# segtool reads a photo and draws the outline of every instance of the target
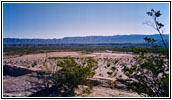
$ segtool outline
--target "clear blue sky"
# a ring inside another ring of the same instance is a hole
[[[152,20],[146,14],[146,12],[151,10],[152,8],[156,10],[160,10],[162,14],[159,20],[165,25],[165,34],[169,34],[169,3],[3,3],[3,37],[6,38],[58,38],[76,36],[106,36],[113,35],[136,34],[154,34],[158,33],[151,27],[143,24],[146,20]]]

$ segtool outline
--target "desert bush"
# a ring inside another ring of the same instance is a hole
[[[32,64],[32,67],[34,67],[38,64],[37,63],[35,60]]]
[[[128,88],[136,91],[139,93],[144,93],[148,95],[149,96],[169,96],[169,76],[168,72],[169,68],[168,69],[169,64],[169,60],[167,55],[163,53],[158,51],[158,53],[150,53],[150,48],[143,48],[139,47],[139,48],[134,47],[132,50],[133,53],[137,55],[133,58],[135,61],[135,63],[130,66],[132,67],[129,67],[124,64],[123,67],[124,74],[128,76],[132,81],[127,81],[125,82]],[[157,47],[153,46],[153,48],[151,49],[158,50]],[[152,39],[150,37],[150,43]],[[154,42],[152,43],[154,46]],[[145,39],[146,41],[148,40],[146,39]],[[166,52],[168,52],[167,50]]]
[[[113,73],[114,72],[107,72],[107,73],[110,77]]]
[[[120,61],[118,59],[114,59],[114,64],[116,64]]]
[[[95,72],[94,71],[97,66],[97,61],[92,58],[93,57],[89,57],[78,59],[73,58],[75,57],[65,57],[65,59],[58,59],[57,66],[55,67],[60,67],[60,70],[54,70],[50,68],[44,68],[45,73],[40,76],[41,82],[38,84],[44,84],[43,88],[53,88],[57,90],[63,91],[63,94],[65,94],[68,96],[74,96],[75,94],[75,90],[78,89],[79,86],[85,86],[89,87],[84,89],[87,89],[82,91],[88,91],[89,88],[90,92],[91,91],[93,87],[93,85],[90,80],[90,78],[94,76]],[[83,62],[86,62],[84,65]],[[47,65],[43,66],[46,67],[46,66]]]
[[[110,67],[110,63],[107,63],[107,67]]]
[[[115,66],[110,68],[112,69],[111,70],[114,72],[116,70]]]
[[[130,66],[123,65],[122,64],[124,73],[130,80],[119,79],[118,81],[125,83],[128,88],[128,89],[132,89],[136,91],[140,94],[143,93],[147,95],[148,96],[167,97],[169,96],[169,51],[162,36],[161,35],[161,30],[160,30],[164,25],[157,21],[157,18],[161,15],[159,10],[157,12],[152,9],[151,12],[147,12],[148,15],[153,17],[154,21],[156,26],[153,26],[154,24],[147,23],[156,29],[159,32],[165,48],[165,50],[160,49],[158,46],[158,45],[155,44],[156,40],[152,38],[146,37],[144,39],[149,45],[150,43],[150,47],[144,47],[146,48],[140,47],[135,47],[130,50],[137,55],[133,58],[135,63]]]

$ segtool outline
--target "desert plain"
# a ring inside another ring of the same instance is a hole
[[[35,97],[54,96],[52,97],[64,96],[59,94],[43,93],[40,92],[32,89],[32,84],[27,80],[31,80],[34,78],[32,77],[37,78],[35,73],[37,73],[42,70],[41,65],[42,67],[44,63],[46,59],[46,58],[61,57],[92,57],[98,62],[98,66],[95,70],[95,75],[90,79],[94,82],[94,86],[92,92],[88,94],[80,94],[78,89],[77,91],[76,89],[76,93],[78,93],[77,97],[138,97],[142,96],[135,92],[126,88],[126,85],[116,81],[118,77],[119,78],[126,79],[128,78],[123,73],[121,64],[124,62],[127,63],[131,63],[131,61],[134,55],[130,53],[120,52],[114,52],[106,50],[107,51],[99,52],[85,53],[77,51],[71,52],[72,51],[64,52],[51,52],[45,53],[31,54],[19,56],[20,55],[10,56],[6,56],[6,54],[3,58],[3,96],[6,97]],[[56,66],[56,60],[52,59],[47,59],[47,66],[51,67],[52,66]],[[109,69],[113,67],[115,67],[115,75],[111,75],[111,69]]]

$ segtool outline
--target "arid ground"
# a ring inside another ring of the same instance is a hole
[[[4,56],[3,59],[3,96],[6,97],[26,97],[31,96],[29,97],[37,96],[35,97],[54,96],[64,96],[60,94],[59,94],[43,93],[41,91],[37,91],[32,89],[32,84],[30,84],[30,80],[34,79],[32,78],[37,78],[35,74],[41,72],[41,65],[42,67],[45,61],[45,58],[49,57],[92,57],[98,61],[98,67],[95,71],[96,73],[93,78],[90,79],[94,82],[94,84],[93,91],[89,94],[79,94],[79,91],[80,90],[76,90],[78,93],[76,96],[99,97],[138,97],[142,96],[140,95],[135,92],[131,90],[128,90],[125,85],[121,83],[116,81],[117,78],[121,78],[126,79],[127,77],[123,74],[121,65],[123,62],[128,63],[130,63],[132,59],[133,55],[129,53],[113,52],[109,51],[106,51],[102,52],[96,52],[88,54],[80,52],[50,52],[46,54],[46,53],[33,54],[18,56]],[[51,59],[48,59],[47,64],[49,66],[56,66],[55,60]],[[115,67],[115,75],[111,75],[111,69],[109,69],[113,67]]]

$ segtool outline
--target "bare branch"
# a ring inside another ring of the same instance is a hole
[[[144,24],[146,24],[152,27],[156,30],[157,30],[160,35],[161,38],[165,48],[166,48],[167,52],[168,50],[168,49],[166,45],[165,41],[162,36],[162,33],[165,31],[160,28],[164,27],[164,25],[158,21],[158,16],[159,18],[162,14],[161,15],[160,11],[154,11],[152,8],[151,12],[147,12],[146,15],[147,13],[149,17],[151,13],[152,14],[151,17],[153,18],[153,22],[148,21]]]
[[[147,21],[142,24],[145,24],[154,28],[155,29],[157,29],[153,23],[149,21]]]

